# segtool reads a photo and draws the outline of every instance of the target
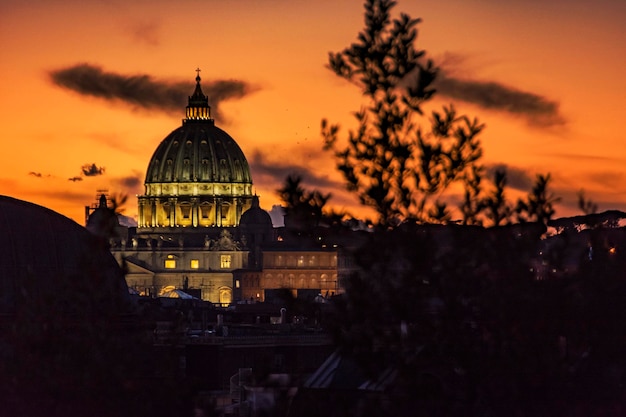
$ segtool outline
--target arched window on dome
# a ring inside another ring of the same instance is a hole
[[[189,180],[190,178],[191,167],[190,160],[189,158],[185,158],[183,161],[182,180]]]
[[[208,180],[210,179],[209,164],[209,160],[205,158],[201,160],[201,179],[204,180]]]
[[[220,162],[219,168],[220,176],[219,180],[223,182],[229,182],[230,180],[230,173],[229,175],[227,164],[225,159],[221,159]]]
[[[154,159],[152,165],[151,169],[152,175],[152,181],[157,181],[158,179],[159,167],[160,163],[159,159]]]
[[[173,163],[172,159],[168,159],[167,161],[166,159],[165,174],[165,180],[170,180],[172,179]]]
[[[239,159],[235,159],[234,162],[233,174],[235,175],[235,181],[242,181],[244,180],[243,171],[241,163]]]

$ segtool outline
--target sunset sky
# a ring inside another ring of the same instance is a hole
[[[193,93],[195,69],[200,66],[203,88],[216,117],[216,124],[232,136],[246,154],[263,208],[268,209],[279,202],[275,191],[289,173],[299,173],[305,177],[305,185],[333,193],[336,207],[354,210],[354,200],[345,194],[331,157],[321,151],[320,121],[324,118],[342,124],[344,133],[354,123],[351,114],[363,105],[359,89],[336,76],[326,68],[328,52],[338,52],[351,44],[363,26],[363,1],[316,0],[148,0],[3,0],[0,4],[0,108],[3,131],[0,158],[0,193],[46,206],[84,224],[84,206],[95,202],[96,190],[130,194],[125,214],[136,216],[136,194],[142,194],[146,165],[160,141],[182,123],[187,96]],[[433,109],[453,102],[460,112],[477,117],[488,126],[481,136],[487,166],[507,165],[512,187],[527,191],[536,173],[552,173],[554,192],[562,198],[556,216],[580,214],[576,207],[576,193],[581,189],[604,210],[626,210],[626,136],[624,129],[626,90],[626,0],[463,0],[415,1],[401,0],[392,11],[422,18],[417,45],[440,66],[443,74]]]

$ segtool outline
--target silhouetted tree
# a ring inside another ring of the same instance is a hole
[[[322,120],[322,131],[325,141],[325,148],[333,151],[339,169],[347,183],[347,188],[358,196],[361,203],[376,210],[379,223],[393,224],[406,219],[445,222],[450,219],[450,213],[441,196],[455,182],[472,182],[482,151],[478,136],[484,126],[477,121],[458,114],[452,105],[431,113],[429,129],[416,125],[416,118],[423,115],[422,104],[432,98],[435,90],[431,87],[438,71],[430,60],[423,62],[424,51],[415,48],[417,33],[416,26],[420,21],[402,13],[399,18],[391,19],[390,12],[396,3],[390,0],[368,0],[365,4],[365,27],[354,44],[338,53],[329,53],[329,67],[339,76],[357,84],[370,104],[355,115],[359,127],[349,132],[346,146],[339,142],[339,126],[329,124],[327,120]]]
[[[321,225],[341,225],[347,213],[328,208],[327,204],[332,196],[330,193],[323,193],[318,190],[307,190],[302,185],[302,177],[297,175],[289,175],[285,180],[284,185],[276,191],[283,202],[283,208],[285,212],[287,226],[300,232],[308,231],[309,232],[314,228]]]
[[[128,194],[122,193],[115,193],[110,197],[111,207],[117,215],[122,214],[125,210],[125,206],[127,202],[128,198]]]
[[[586,198],[584,190],[581,189],[577,194],[578,202],[578,206],[581,211],[586,215],[595,214],[598,210],[598,205],[591,200]]]
[[[505,195],[505,191],[507,183],[507,175],[505,170],[496,170],[494,174],[494,188],[490,194],[482,200],[482,204],[484,208],[486,219],[494,226],[499,226],[509,223],[512,219],[513,209],[507,200]]]
[[[519,199],[516,209],[517,217],[520,222],[538,222],[543,224],[547,224],[555,214],[554,204],[561,200],[554,193],[549,190],[549,185],[551,178],[550,174],[543,175],[538,173],[531,192],[527,196],[526,200]]]

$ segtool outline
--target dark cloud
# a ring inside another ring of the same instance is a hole
[[[82,175],[87,177],[103,175],[105,171],[105,167],[99,167],[94,163],[90,164],[86,164],[81,167]]]
[[[144,179],[144,175],[137,171],[133,171],[131,174],[123,177],[113,179],[112,182],[115,189],[120,188],[122,194],[133,195],[142,193],[142,188]]]
[[[82,181],[83,179],[83,178],[79,176],[75,176],[75,177],[68,178],[68,180],[73,182]]]
[[[444,71],[439,71],[435,85],[438,93],[446,97],[471,103],[486,109],[500,111],[525,118],[529,124],[540,127],[547,127],[564,124],[565,120],[559,111],[559,103],[538,94],[524,91],[492,81],[481,81],[462,79],[447,75]]]
[[[507,185],[511,188],[527,192],[531,190],[535,179],[535,175],[524,169],[503,164],[493,164],[486,166],[487,175],[489,179],[493,179],[496,170],[505,170],[507,174]]]
[[[325,176],[321,176],[315,171],[300,164],[295,161],[293,163],[289,162],[268,160],[265,155],[258,150],[254,151],[250,160],[250,165],[255,174],[255,177],[262,177],[266,183],[283,184],[287,176],[292,175],[298,175],[303,178],[303,182],[306,187],[326,189],[339,189],[344,188],[342,184],[332,180]]]
[[[42,173],[38,172],[37,172],[32,171],[28,173],[28,175],[33,176],[39,178],[43,177],[42,176]]]
[[[193,91],[193,84],[189,82],[176,82],[153,79],[150,75],[142,74],[130,75],[111,72],[106,72],[100,67],[88,64],[78,64],[70,67],[49,71],[50,80],[57,86],[85,95],[113,101],[120,101],[142,109],[180,113],[187,103],[187,98]],[[219,108],[222,101],[234,98],[240,98],[258,89],[243,81],[235,80],[214,80],[202,82],[203,91],[209,98],[209,103],[212,109],[212,115],[218,122],[222,120]]]
[[[136,189],[142,185],[142,177],[132,175],[134,176],[129,176],[118,179],[117,182],[122,186],[126,188],[132,189]]]
[[[608,170],[588,174],[587,178],[597,184],[604,187],[614,190],[618,186],[624,183],[624,173],[619,171],[609,171]]]

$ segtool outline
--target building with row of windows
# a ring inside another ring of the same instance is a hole
[[[207,98],[201,89],[201,79],[198,74],[194,93],[189,98],[185,118],[180,126],[165,137],[157,147],[148,165],[145,181],[145,193],[138,196],[138,212],[137,227],[127,228],[119,226],[116,214],[108,204],[106,195],[101,195],[98,205],[86,208],[87,228],[110,243],[111,251],[125,271],[128,286],[143,295],[160,296],[174,289],[182,290],[200,299],[223,305],[239,301],[264,301],[273,290],[288,289],[295,294],[333,294],[338,291],[337,262],[337,247],[305,247],[296,242],[280,241],[268,213],[260,208],[259,197],[252,194],[252,179],[248,163],[242,150],[230,135],[215,125]]]

